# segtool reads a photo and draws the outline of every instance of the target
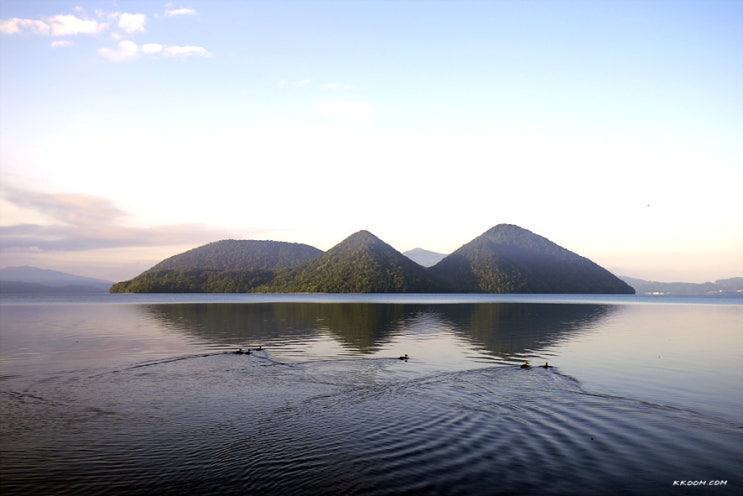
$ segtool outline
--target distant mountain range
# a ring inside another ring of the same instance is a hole
[[[743,277],[737,277],[718,280],[714,282],[696,283],[674,282],[669,283],[643,280],[626,276],[619,276],[626,282],[634,288],[638,294],[663,295],[732,295],[743,296]]]
[[[0,268],[0,293],[94,293],[107,292],[113,283],[104,280],[73,275],[57,271],[27,266]]]
[[[448,255],[419,248],[415,248],[411,250],[403,252],[403,254],[415,262],[424,267],[430,267],[435,265],[446,257]]]
[[[519,245],[531,241],[558,256],[549,263],[561,266],[560,255],[576,261],[567,251],[536,235],[515,226],[501,225],[485,233],[449,256],[419,248],[401,254],[367,231],[357,232],[327,252],[304,244],[253,240],[225,240],[211,243],[168,258],[131,280],[116,284],[111,292],[247,292],[270,291],[313,292],[437,292],[465,291],[484,292],[499,280],[524,280],[503,275],[504,267],[509,267],[507,251],[524,251],[522,258],[535,258],[533,251]],[[112,282],[33,267],[23,266],[0,269],[0,293],[102,293],[112,288]],[[743,276],[703,283],[667,282],[651,281],[625,276],[618,277],[639,294],[662,295],[706,295],[743,296]],[[591,262],[578,256],[583,270],[591,270]],[[432,268],[448,257],[448,262],[437,268]],[[561,276],[553,270],[547,279]],[[502,259],[495,264],[489,257]]]
[[[279,292],[373,293],[440,292],[474,293],[573,293],[634,294],[634,289],[601,266],[517,225],[502,224],[492,228],[428,268],[410,259],[367,231],[359,231],[324,253],[307,245],[272,241],[255,241],[249,242],[229,240],[212,243],[169,258],[131,280],[115,283],[110,292]],[[416,256],[434,253],[422,251],[414,251]]]

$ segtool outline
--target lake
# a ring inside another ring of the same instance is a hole
[[[76,297],[3,295],[0,305],[0,484],[1,494],[102,494],[421,495],[742,494],[743,483],[743,298],[614,296],[464,295],[96,295]],[[238,348],[252,349],[250,354],[234,354]]]

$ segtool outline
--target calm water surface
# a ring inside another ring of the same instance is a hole
[[[375,295],[98,295],[76,300],[56,297],[4,297],[0,304],[0,494],[369,494],[495,495],[502,494],[742,494],[743,478],[743,299],[549,296]],[[674,486],[674,481],[704,481],[707,486]],[[249,356],[232,353],[238,347],[255,349]],[[521,370],[524,359],[536,366]],[[553,368],[536,367],[548,360]]]

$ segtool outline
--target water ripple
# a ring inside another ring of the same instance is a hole
[[[741,428],[694,411],[583,390],[578,382],[554,369],[503,367],[410,376],[411,365],[395,359],[352,359],[283,363],[263,352],[248,356],[218,353],[174,357],[101,373],[47,377],[14,390],[12,379],[3,380],[1,486],[3,494],[146,494],[219,493],[384,495],[399,494],[611,494],[618,487],[631,494],[670,492],[672,480],[691,473],[710,478],[731,478],[740,461]]]

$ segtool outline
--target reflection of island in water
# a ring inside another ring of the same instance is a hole
[[[543,349],[580,332],[589,329],[616,307],[608,305],[592,304],[568,304],[500,303],[498,304],[465,304],[442,306],[442,314],[446,320],[455,323],[458,330],[470,340],[497,356],[510,356]]]
[[[168,327],[215,344],[253,343],[264,344],[276,339],[309,339],[319,331],[329,332],[342,346],[364,354],[376,353],[393,337],[409,329],[423,325],[441,328],[459,335],[476,346],[498,356],[508,356],[539,350],[577,333],[589,329],[610,312],[611,306],[595,304],[484,303],[470,304],[398,304],[376,303],[284,303],[228,304],[162,304],[145,306],[147,312]]]

